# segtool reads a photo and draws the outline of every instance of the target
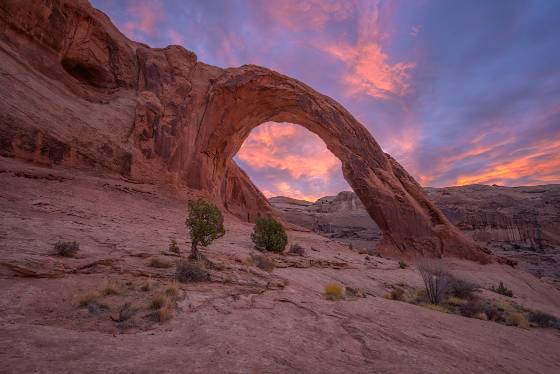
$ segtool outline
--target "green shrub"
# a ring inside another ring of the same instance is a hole
[[[223,217],[221,211],[213,204],[202,199],[196,200],[197,201],[191,200],[188,202],[189,214],[185,222],[190,233],[192,244],[192,251],[190,257],[197,260],[201,258],[198,249],[199,244],[204,247],[210,244],[213,240],[219,238],[225,234],[223,222]]]
[[[70,242],[66,242],[58,241],[54,246],[54,250],[57,255],[65,257],[74,257],[77,253],[79,250],[79,245],[76,241]]]
[[[257,249],[275,252],[282,252],[286,247],[288,240],[287,235],[282,225],[270,216],[265,218],[257,218],[253,233],[251,234],[251,238]]]
[[[498,286],[499,287],[496,287],[492,286],[491,289],[492,291],[505,296],[509,297],[513,297],[513,291],[504,286],[503,282],[500,282]]]

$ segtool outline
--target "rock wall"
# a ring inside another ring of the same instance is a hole
[[[2,156],[22,158],[36,162],[113,170],[130,179],[198,190],[241,218],[251,220],[262,214],[275,214],[268,202],[232,159],[253,128],[267,121],[298,123],[318,135],[342,162],[343,174],[384,234],[380,250],[405,256],[435,256],[452,255],[483,262],[492,260],[475,242],[463,236],[428,198],[413,178],[392,158],[383,152],[366,128],[336,102],[296,80],[257,66],[222,69],[199,62],[195,54],[178,46],[156,49],[129,40],[116,29],[107,16],[91,7],[87,1],[40,0],[30,1],[3,0],[0,4],[0,54],[1,66],[0,143]]]

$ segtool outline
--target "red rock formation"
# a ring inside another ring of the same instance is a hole
[[[484,262],[490,259],[473,241],[463,236],[428,199],[418,184],[394,159],[384,153],[369,132],[338,103],[296,80],[257,66],[222,69],[199,62],[194,54],[176,45],[157,50],[129,40],[115,28],[107,17],[84,1],[43,0],[29,1],[4,0],[0,5],[1,96],[0,141],[2,155],[19,157],[35,161],[107,168],[137,180],[169,183],[201,190],[240,218],[251,220],[261,214],[270,214],[273,210],[264,197],[232,160],[251,130],[265,121],[291,122],[299,124],[321,137],[331,152],[342,161],[344,175],[384,234],[382,251],[404,255],[452,255]]]

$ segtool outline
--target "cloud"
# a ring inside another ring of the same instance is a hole
[[[310,200],[314,200],[325,195],[338,192],[340,188],[346,187],[346,183],[340,183],[341,178],[341,161],[331,153],[321,139],[304,128],[294,124],[269,122],[261,125],[252,131],[235,157],[250,174],[259,176],[255,182],[267,196],[284,195]],[[333,186],[333,180],[337,181]]]
[[[133,40],[141,40],[147,37],[155,37],[161,31],[160,23],[165,19],[165,13],[159,0],[147,1],[138,0],[136,1],[129,1],[126,6],[127,16],[127,21],[122,26],[123,33]]]
[[[403,96],[409,92],[410,86],[410,73],[415,64],[411,62],[405,62],[391,63],[389,55],[383,50],[382,41],[387,38],[380,25],[380,13],[378,5],[364,10],[359,20],[358,37],[356,43],[350,43],[344,40],[320,42],[317,47],[336,59],[344,63],[345,69],[343,76],[343,81],[346,87],[348,96],[363,93],[376,98],[385,99],[394,95]]]

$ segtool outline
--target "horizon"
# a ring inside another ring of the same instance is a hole
[[[495,184],[507,186],[526,186],[560,183],[560,50],[554,46],[560,38],[560,25],[553,16],[560,11],[559,2],[483,2],[455,3],[439,1],[421,1],[413,4],[399,1],[346,1],[304,2],[218,1],[211,4],[187,1],[125,1],[93,0],[92,4],[107,14],[127,37],[154,47],[178,44],[196,53],[203,62],[221,67],[258,64],[296,78],[342,104],[367,128],[384,150],[402,164],[420,184],[437,187],[473,184]],[[298,125],[267,123],[254,128],[234,159],[267,197],[281,194],[300,199],[318,198],[350,188],[343,177],[339,160],[330,153],[321,139]]]

